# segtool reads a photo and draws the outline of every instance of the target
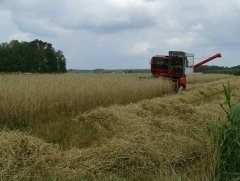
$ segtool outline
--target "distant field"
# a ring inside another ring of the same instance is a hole
[[[187,79],[188,83],[192,84],[204,82],[209,82],[219,80],[226,78],[228,78],[232,77],[232,75],[220,74],[211,74],[213,75],[207,74],[196,73],[188,76],[187,75]]]
[[[159,79],[139,79],[139,76],[148,76],[140,74],[64,74],[60,75],[0,75],[0,164],[0,180],[32,178],[53,180],[63,178],[76,180],[83,179],[91,180],[96,179],[110,180],[123,179],[135,179],[140,180],[158,178],[173,180],[179,179],[190,180],[198,178],[213,178],[215,160],[214,159],[214,141],[208,131],[211,124],[218,119],[224,120],[223,116],[218,104],[219,100],[223,102],[222,89],[222,83],[231,82],[235,91],[233,96],[238,97],[239,83],[239,78],[225,75],[205,75],[199,74],[188,77],[190,89],[175,97],[170,81]],[[210,106],[215,112],[208,112]]]

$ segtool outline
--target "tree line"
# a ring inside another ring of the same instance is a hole
[[[66,59],[61,50],[55,51],[51,43],[41,41],[36,39],[36,40],[29,42],[20,42],[16,40],[12,40],[12,41],[8,43],[4,43],[0,44],[0,72],[21,72],[44,73],[60,73],[67,72],[66,67]]]
[[[201,66],[196,69],[195,72],[200,72],[208,74],[229,74],[233,75],[240,76],[240,65],[232,67],[213,66],[203,65],[205,66]]]

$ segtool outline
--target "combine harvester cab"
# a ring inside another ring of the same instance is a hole
[[[190,53],[186,53],[181,51],[169,51],[169,56],[157,55],[152,57],[151,62],[151,72],[154,77],[162,77],[171,79],[173,83],[175,91],[179,93],[186,88],[187,83],[186,79],[186,75],[193,74],[194,70],[198,67],[216,58],[221,57],[221,54],[219,53],[207,59],[202,61],[195,65],[194,64],[194,54]]]

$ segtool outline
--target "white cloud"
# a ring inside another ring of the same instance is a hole
[[[9,36],[10,36],[16,32],[17,28],[15,24],[12,19],[12,16],[11,11],[7,10],[0,10],[0,20],[1,18],[0,25],[0,41],[3,42],[7,41]]]
[[[167,20],[167,23],[170,28],[178,28],[180,25],[178,21],[173,19],[171,20]]]
[[[184,41],[178,38],[174,37],[170,38],[168,41],[167,39],[167,44],[170,46],[183,46]]]
[[[65,8],[65,12],[68,16],[61,16],[56,22],[67,28],[77,30],[88,30],[99,33],[109,33],[131,29],[135,29],[144,28],[151,26],[155,24],[155,19],[153,16],[151,6],[148,6],[149,3],[147,3],[144,1],[133,1],[135,0],[127,1],[120,1],[116,0],[112,1],[108,0],[103,0],[96,6],[92,6],[92,4],[96,3],[96,0],[90,0],[91,3],[82,2],[78,1],[70,0],[71,3],[67,4]]]
[[[235,3],[238,8],[240,8],[240,0],[234,0]]]
[[[183,33],[177,35],[179,36],[170,37],[166,38],[165,42],[166,47],[167,47],[171,50],[191,51],[195,51],[200,48],[201,45],[206,43],[206,40],[204,39],[198,34],[194,32],[185,32]]]
[[[150,43],[148,42],[138,42],[132,45],[134,46],[131,47],[129,52],[136,55],[146,54],[149,50],[151,47]]]
[[[190,29],[194,31],[199,31],[203,30],[203,25],[199,23],[200,24],[197,24],[191,27]]]
[[[1,10],[0,13],[0,19],[2,20],[1,23],[6,23],[6,24],[12,21],[11,12],[7,10]]]
[[[33,39],[33,35],[29,33],[19,32],[16,33],[12,35],[8,38],[8,41],[14,40],[25,41],[31,41]]]

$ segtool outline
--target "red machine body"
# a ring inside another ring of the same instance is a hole
[[[174,88],[177,92],[181,89],[186,89],[187,82],[186,79],[186,75],[191,74],[193,73],[196,68],[216,58],[221,57],[221,54],[219,53],[204,60],[194,65],[194,55],[190,53],[187,53],[179,51],[169,51],[169,55],[167,56],[157,55],[152,57],[151,62],[151,72],[154,77],[163,77],[168,78],[172,80],[174,84]]]

